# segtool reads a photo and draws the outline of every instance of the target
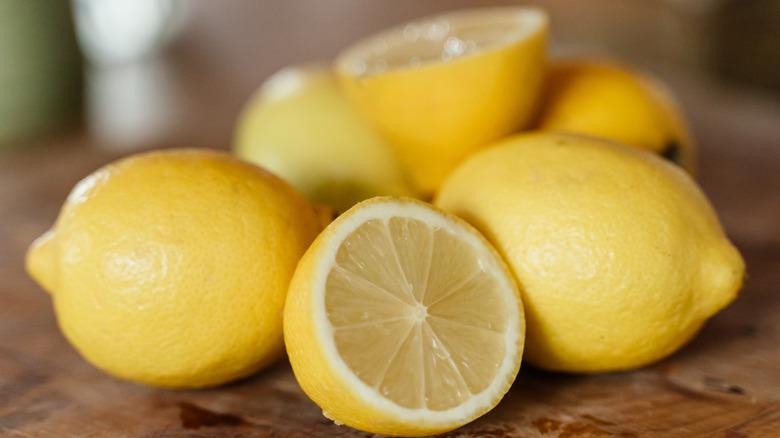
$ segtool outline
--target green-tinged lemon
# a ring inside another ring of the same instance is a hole
[[[343,212],[357,202],[378,195],[413,195],[402,167],[391,148],[355,110],[344,95],[332,73],[326,67],[289,67],[275,74],[264,84],[246,105],[237,127],[234,148],[237,155],[270,170],[287,181],[306,196],[310,201],[326,205],[339,212]]]

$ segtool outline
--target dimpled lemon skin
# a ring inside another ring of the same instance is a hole
[[[27,257],[28,271],[52,296],[59,324],[68,340],[94,365],[120,378],[151,385],[176,388],[213,386],[245,376],[283,355],[282,312],[288,284],[298,260],[321,227],[316,213],[303,197],[276,176],[222,153],[199,150],[173,150],[138,155],[109,164],[81,181],[70,194],[53,229],[33,243]]]
[[[435,204],[462,217],[484,233],[506,259],[521,286],[527,316],[526,359],[540,368],[573,372],[601,372],[628,369],[654,362],[672,353],[693,337],[703,323],[735,298],[742,283],[745,266],[740,254],[725,236],[717,218],[704,195],[684,171],[650,153],[633,148],[573,135],[532,133],[509,138],[467,160],[445,182]]]
[[[269,78],[247,104],[238,123],[235,139],[234,150],[238,156],[266,168],[287,181],[313,202],[323,204],[342,212],[361,200],[380,195],[412,196],[413,192],[405,179],[403,168],[390,147],[357,113],[344,95],[330,70],[321,66],[288,67]]]
[[[652,151],[682,166],[692,174],[696,170],[696,153],[695,146],[682,113],[670,90],[660,81],[646,74],[607,60],[572,59],[552,61],[548,72],[546,89],[537,125],[540,130],[567,132],[599,137]]]

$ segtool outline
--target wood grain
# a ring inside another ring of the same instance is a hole
[[[780,437],[780,154],[780,104],[763,97],[717,85],[694,73],[661,64],[657,68],[681,96],[701,145],[700,181],[720,214],[726,229],[746,257],[749,275],[744,291],[733,305],[710,321],[690,345],[658,364],[632,372],[592,376],[552,374],[524,367],[509,394],[493,412],[447,437],[728,437]],[[0,435],[24,437],[284,437],[355,437],[368,435],[330,423],[301,391],[284,361],[248,379],[218,389],[195,391],[163,391],[116,380],[90,366],[71,348],[59,332],[48,296],[28,278],[23,269],[24,250],[33,239],[51,225],[69,189],[84,175],[125,153],[83,129],[0,155]],[[173,122],[140,148],[195,146],[227,147],[237,111],[251,89],[271,71],[285,63],[326,56],[349,39],[395,21],[450,6],[432,1],[392,3],[385,15],[356,1],[311,2],[231,2],[220,12],[216,2],[193,2],[193,23],[170,53],[171,77],[179,96],[170,115]],[[610,2],[598,1],[579,11],[592,19],[576,28],[577,14],[561,1],[546,2],[558,27],[573,27],[556,38],[557,48],[572,42],[565,35],[603,34],[619,25],[602,17],[637,17],[647,10],[647,2],[630,1],[613,11]],[[284,40],[290,41],[290,51],[278,49]],[[283,17],[290,26],[275,24],[275,17]],[[306,10],[319,12],[311,23]],[[253,28],[252,15],[263,23]]]

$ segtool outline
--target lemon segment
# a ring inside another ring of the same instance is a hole
[[[292,281],[285,311],[285,342],[295,375],[305,392],[334,420],[368,432],[412,436],[443,432],[463,425],[491,409],[507,391],[519,369],[524,335],[524,319],[518,291],[501,260],[483,238],[465,223],[416,201],[387,198],[377,198],[358,204],[331,224],[316,240],[301,262]]]
[[[533,115],[541,89],[546,59],[547,17],[541,10],[530,8],[507,7],[457,11],[405,24],[367,38],[342,52],[336,60],[335,68],[349,97],[396,149],[417,188],[424,194],[431,195],[454,166],[479,147],[526,126]]]
[[[526,359],[540,368],[573,372],[606,372],[643,366],[671,354],[691,339],[706,321],[736,298],[744,277],[745,265],[737,249],[728,241],[709,202],[693,180],[682,169],[646,151],[589,137],[546,133],[529,133],[508,138],[468,159],[452,173],[437,196],[436,205],[469,221],[493,243],[512,269],[521,288],[528,321]]]

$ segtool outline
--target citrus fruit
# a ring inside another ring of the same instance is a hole
[[[367,38],[344,50],[335,61],[335,68],[349,97],[395,148],[418,190],[425,195],[431,195],[445,177],[461,160],[481,146],[522,128],[530,123],[541,91],[546,59],[547,16],[540,9],[517,7],[504,7],[456,11],[407,23]]]
[[[59,324],[68,340],[94,365],[116,376],[138,382],[165,387],[199,387],[215,385],[251,374],[283,353],[282,310],[288,284],[298,260],[321,228],[318,216],[305,199],[277,177],[223,153],[200,150],[171,150],[137,155],[107,165],[81,181],[69,195],[52,230],[34,242],[28,253],[27,266],[32,276],[51,293]]]
[[[285,344],[295,375],[305,393],[321,407],[328,418],[364,431],[394,435],[425,435],[454,429],[482,415],[496,405],[512,384],[520,365],[524,335],[524,318],[518,290],[499,256],[475,230],[462,221],[418,201],[390,198],[375,198],[358,204],[331,223],[306,252],[292,279],[284,316]]]
[[[610,61],[596,60],[560,60],[551,62],[546,89],[538,124],[539,129],[590,135],[616,141],[655,152],[691,171],[695,170],[695,147],[681,111],[670,90],[659,80],[646,73],[639,72]]]
[[[667,356],[688,341],[706,320],[734,300],[743,281],[744,263],[739,253],[727,239],[708,200],[685,171],[644,150],[587,137],[548,133],[535,133],[510,137],[468,159],[446,180],[435,204],[467,220],[484,234],[502,254],[515,275],[523,295],[528,324],[526,358],[541,368],[575,372],[601,372],[639,367]]]
[[[284,68],[267,80],[250,100],[243,111],[236,130],[234,149],[237,155],[270,170],[287,181],[313,202],[327,205],[341,213],[357,202],[378,195],[413,195],[400,164],[391,148],[355,110],[341,91],[335,78],[329,69],[316,66]]]

